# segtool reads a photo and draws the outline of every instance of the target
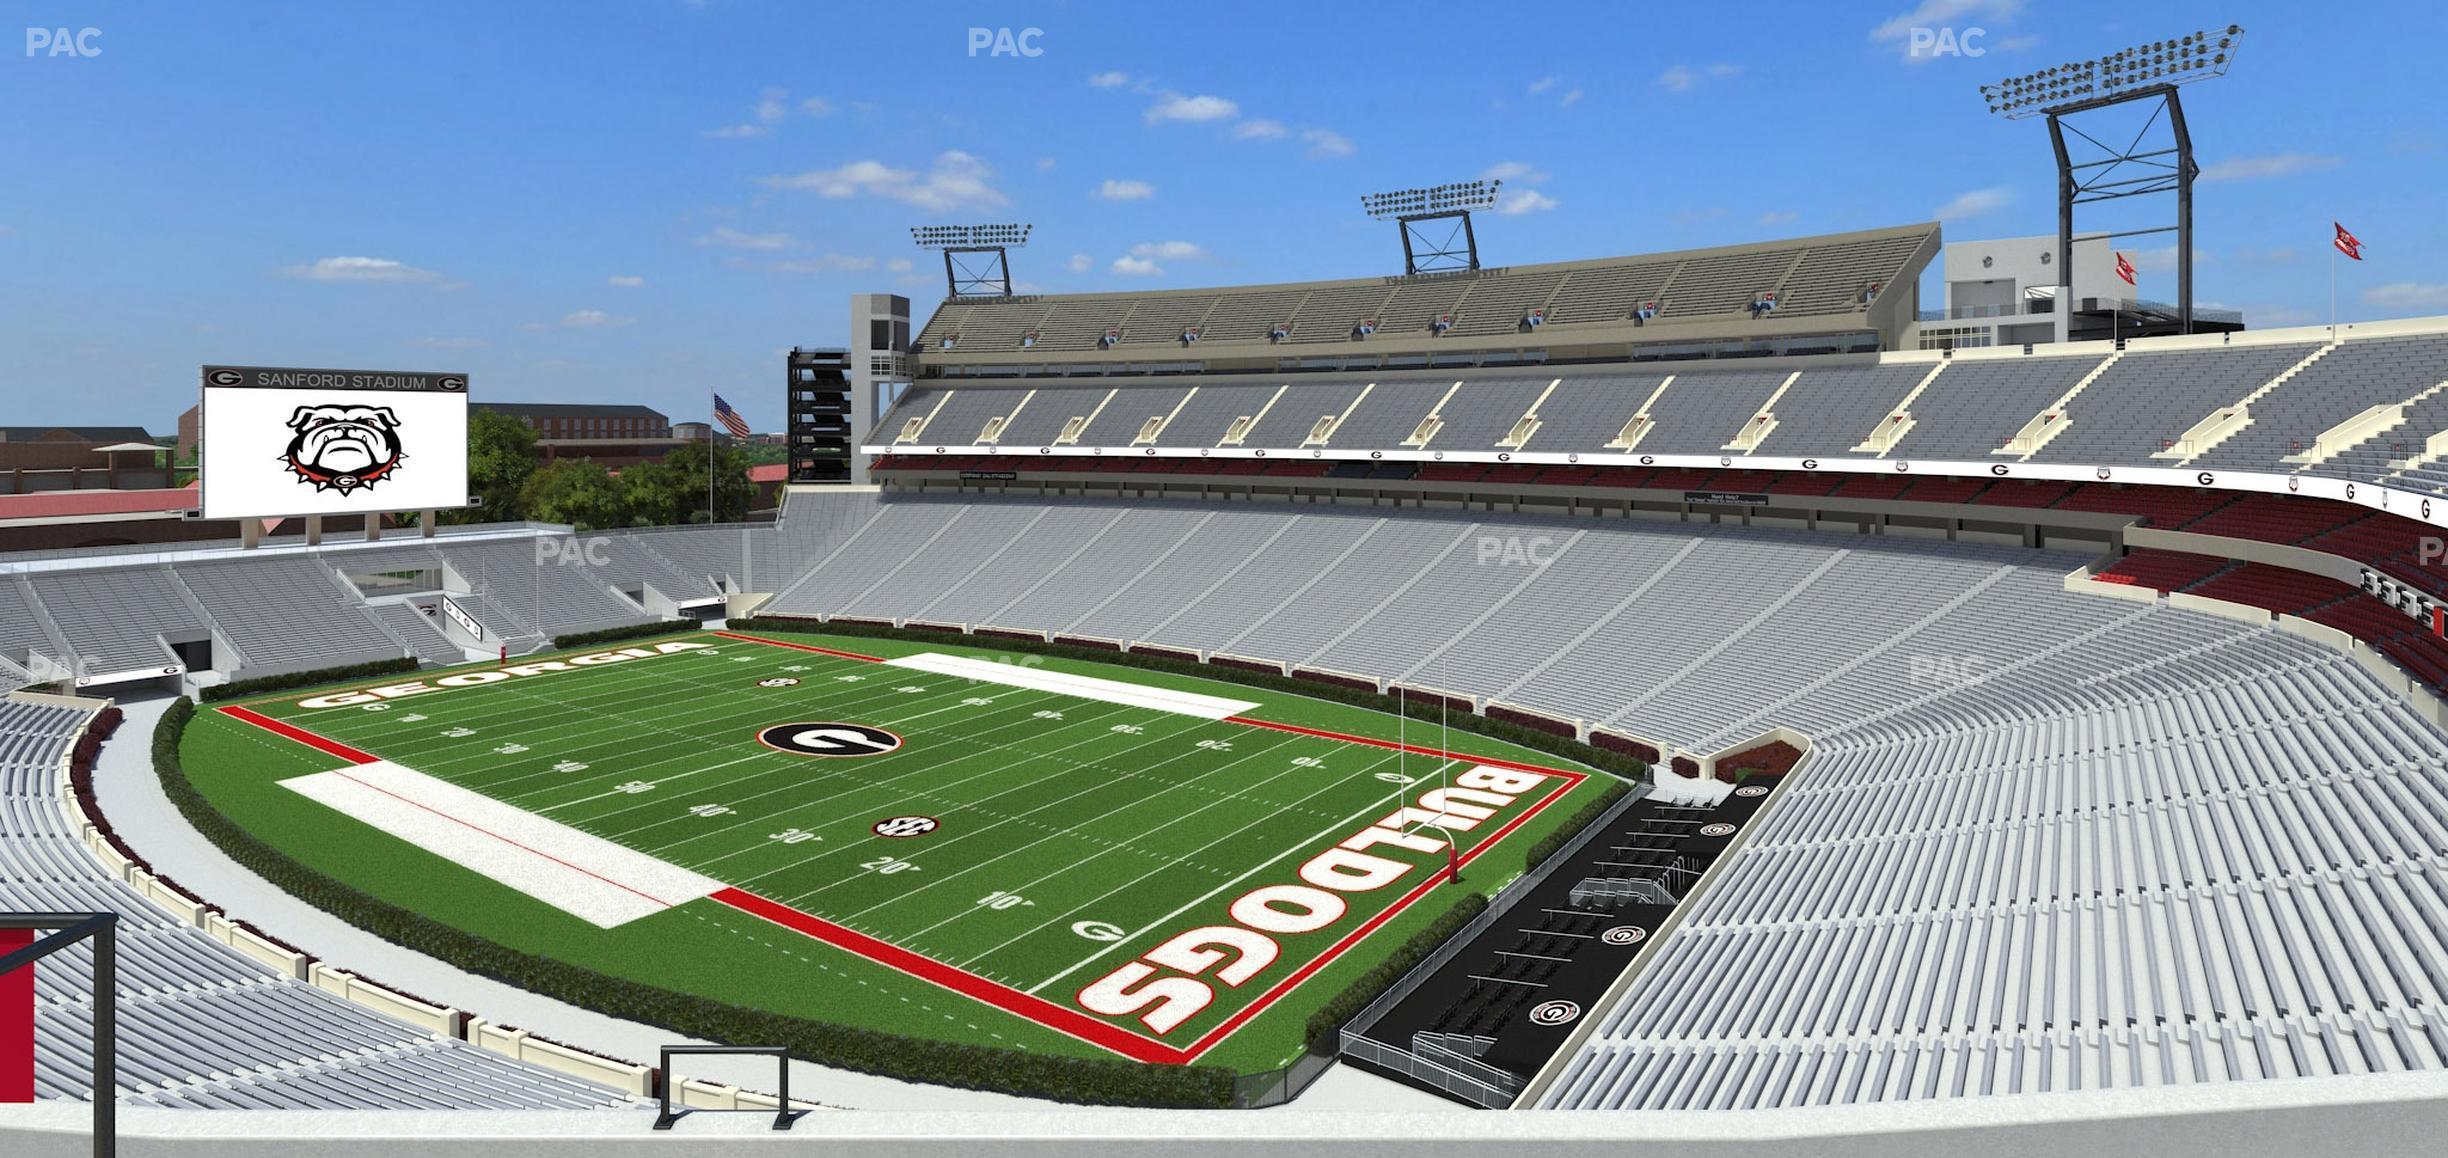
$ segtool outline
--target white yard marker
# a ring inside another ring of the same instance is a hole
[[[724,889],[720,882],[464,788],[385,760],[281,781],[282,785],[333,809],[598,926],[610,929]]]
[[[1066,695],[1078,698],[1168,712],[1219,721],[1257,707],[1256,703],[1013,664],[935,653],[923,653],[886,661],[891,665],[979,681]]]

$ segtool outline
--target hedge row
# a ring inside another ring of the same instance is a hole
[[[1484,894],[1473,892],[1460,903],[1414,935],[1386,959],[1355,980],[1311,1015],[1306,1026],[1306,1040],[1312,1053],[1327,1053],[1338,1047],[1337,1035],[1344,1025],[1426,960],[1428,956],[1487,908],[1489,901]]]
[[[1168,654],[1112,651],[996,636],[990,642],[995,648],[1215,680],[1356,706],[1426,721],[1444,721],[1452,727],[1553,755],[1635,780],[1647,775],[1649,764],[1629,754],[1603,749],[1549,732],[1484,716],[1451,712],[1434,700],[1392,696],[1337,683],[1289,678],[1270,666],[1262,670],[1224,657],[1206,664]],[[903,632],[888,625],[761,615],[731,623],[732,630],[810,632],[857,637],[905,637]]]
[[[415,671],[419,666],[419,660],[411,656],[359,664],[339,666],[229,682],[204,689],[202,697],[206,703],[381,675]]]
[[[196,706],[183,698],[165,711],[153,737],[153,757],[164,791],[188,822],[224,853],[296,898],[377,936],[460,968],[582,1008],[717,1042],[779,1044],[804,1061],[888,1077],[1070,1102],[1176,1108],[1223,1108],[1232,1104],[1235,1073],[1222,1067],[1148,1065],[1117,1059],[1068,1057],[915,1038],[763,1011],[652,986],[506,947],[358,890],[292,858],[245,830],[206,801],[184,774],[179,745]]]
[[[1524,870],[1534,872],[1586,828],[1597,821],[1604,812],[1630,790],[1626,784],[1618,782],[1607,785],[1598,799],[1591,801],[1566,819],[1562,825],[1544,836],[1527,850]]]
[[[564,650],[638,638],[666,635],[697,629],[699,625],[683,621],[657,621],[655,622],[566,634],[553,637],[552,644],[555,649]]]

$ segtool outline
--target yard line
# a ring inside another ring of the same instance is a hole
[[[860,916],[889,904],[901,903],[927,889],[943,884],[1054,839],[1065,836],[1084,835],[1075,828],[1064,828],[985,860],[979,861],[952,873],[938,877],[893,899],[853,912],[850,917]],[[1153,794],[1138,799],[1124,807],[1097,819],[1103,819],[1161,799],[1173,792],[1188,788],[1221,773],[1286,746],[1287,741],[1262,748],[1167,787]],[[1141,834],[1148,835],[1229,801],[1242,801],[1243,797],[1237,793],[1177,815],[1172,819]],[[1083,859],[1080,863],[1130,845],[1132,841],[1125,841]],[[1296,764],[1259,783],[1269,783],[1300,770]],[[907,935],[913,938],[935,927],[931,925]],[[1092,791],[1105,785],[1099,784],[1083,791]],[[1033,815],[1038,809],[1021,815]],[[1178,857],[1172,864],[1180,863]]]
[[[1002,750],[989,746],[984,750],[945,763],[930,765],[913,764],[902,771],[880,780],[857,779],[851,791],[791,805],[779,816],[770,815],[756,819],[743,817],[741,821],[657,847],[653,851],[658,854],[702,837],[719,835],[739,827],[788,819],[790,811],[814,806],[872,788],[901,787],[915,795],[924,796],[929,791],[904,787],[901,782],[911,776],[942,770],[964,761],[994,754]],[[811,783],[821,783],[831,780],[854,779],[847,768],[837,771],[820,773],[815,781],[802,780],[729,801],[734,807],[769,796],[793,790]],[[998,766],[953,782],[945,787],[957,786],[1002,771]],[[779,760],[791,760],[802,766],[806,763],[806,758],[788,757],[773,753],[765,753]],[[658,821],[633,830],[624,830],[623,836],[663,823]],[[1057,735],[1072,725],[1066,723],[1064,727],[1045,732],[1046,737]],[[954,743],[971,742],[961,738],[942,737],[941,742]],[[776,773],[788,771],[795,765],[785,764],[774,769]],[[766,774],[738,781],[743,785]],[[735,852],[764,847],[761,843]],[[1091,723],[1100,717],[1094,717],[1079,723]],[[1076,745],[1054,750],[1058,753]]]
[[[1047,781],[1078,773],[1085,767],[1093,767],[1094,761],[1083,763],[1069,763],[1021,784],[1017,784],[977,800],[959,802],[949,814],[958,814],[961,808],[976,808],[986,803],[1029,790]],[[933,844],[924,850],[910,854],[911,859],[940,852],[974,836],[980,835],[1014,818],[1005,818],[971,831],[963,833]],[[1202,721],[1186,721],[1190,726],[1181,731],[1150,737],[1097,759],[1110,760],[1166,740],[1179,738],[1206,722]],[[1046,760],[1065,752],[1107,738],[1109,733],[1080,741],[1049,753],[1029,754],[1031,759]],[[980,777],[1009,771],[1009,765],[1000,765],[974,776],[966,777],[942,788],[955,787]],[[825,858],[837,852],[850,851],[851,846],[846,845],[810,856],[797,863],[802,865]],[[797,900],[849,881],[862,878],[846,877],[789,901],[796,908]],[[1116,713],[1141,710],[1117,706]],[[748,880],[757,880],[774,874],[768,871]],[[1027,816],[1042,811],[1042,807],[1018,815]],[[1107,782],[1100,782],[1097,786],[1102,787]],[[995,752],[1004,751],[998,747]]]
[[[1347,831],[1352,822],[1383,807],[1385,801],[1373,800],[1368,806],[1238,876],[1118,940],[1096,951],[1086,958],[1027,990],[1032,995],[1109,954],[1121,946],[1138,940],[1163,925],[1299,851],[1313,847],[1337,833]],[[1441,772],[1468,763],[1464,761],[1447,761],[1437,770]]]
[[[1137,885],[1139,881],[1131,879],[972,957],[970,961],[981,960],[1017,942],[1054,926],[1119,892]],[[1166,869],[1177,866],[1206,851],[1258,826],[1276,820],[1280,813],[1263,815],[1167,862]],[[1020,885],[1009,891],[1022,892],[1072,871],[1103,854],[1099,853],[1066,865]],[[1329,781],[1293,802],[1294,807],[1349,785],[1353,778],[1346,777]],[[961,913],[920,930],[911,936],[922,934],[969,913]],[[1301,770],[1297,765],[1260,784],[1268,783]],[[1151,832],[1187,819],[1196,813],[1186,813]],[[1366,765],[1358,773],[1365,776],[1378,765]],[[1229,799],[1242,799],[1237,794]]]

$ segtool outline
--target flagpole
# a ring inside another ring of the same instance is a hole
[[[2333,344],[2337,340],[2336,269],[2336,258],[2340,249],[2333,239],[2329,261],[2330,284],[2329,291],[2331,319],[2330,329],[2331,331],[2330,340]]]

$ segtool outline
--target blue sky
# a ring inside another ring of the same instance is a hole
[[[1943,0],[1675,5],[1580,3],[1415,5],[1066,3],[831,5],[734,0],[505,4],[0,3],[0,423],[137,422],[166,432],[207,362],[469,370],[480,397],[645,403],[696,420],[718,389],[762,428],[780,424],[780,350],[845,341],[848,294],[889,289],[933,309],[941,268],[907,243],[910,224],[1018,220],[1037,227],[1015,270],[1028,289],[1062,292],[1372,275],[1400,269],[1394,232],[1358,213],[1359,193],[1503,172],[1510,199],[1478,229],[1488,262],[1521,264],[1943,219],[1953,239],[2042,234],[2054,229],[2053,177],[2042,123],[1990,117],[1975,88],[2005,76],[2231,21],[2249,30],[2233,74],[2186,90],[2200,158],[2198,295],[2267,326],[2327,319],[2329,219],[2358,232],[2370,259],[2341,278],[2340,313],[2349,319],[2448,313],[2448,217],[2436,208],[2448,161],[2448,122],[2425,98],[2448,19],[2436,5]],[[18,27],[99,28],[98,56],[21,55]],[[1910,59],[1905,28],[1981,29],[1984,55]],[[969,54],[969,28],[1040,29],[1033,58]],[[2163,257],[2142,241],[2145,295],[2173,297]]]

